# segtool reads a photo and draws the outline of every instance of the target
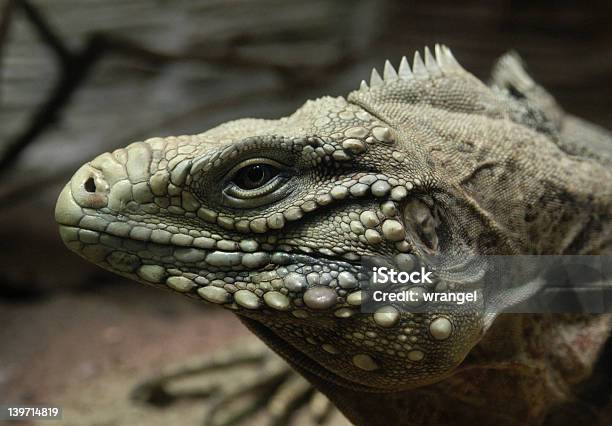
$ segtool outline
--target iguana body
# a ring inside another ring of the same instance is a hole
[[[345,98],[324,98],[308,102],[290,117],[277,120],[246,119],[230,122],[199,135],[150,139],[98,157],[80,168],[59,197],[56,213],[63,239],[72,250],[103,267],[143,283],[166,287],[234,310],[243,322],[337,405],[356,424],[440,423],[481,419],[505,423],[541,422],[553,404],[571,399],[572,386],[587,377],[611,328],[608,316],[529,315],[486,318],[480,310],[451,308],[441,312],[368,314],[359,312],[360,288],[369,278],[359,271],[360,261],[372,257],[388,261],[399,269],[410,270],[434,255],[465,253],[483,255],[608,253],[612,247],[612,171],[612,141],[606,132],[566,116],[510,58],[496,70],[496,83],[520,96],[489,88],[458,65],[446,47],[436,47],[436,58],[426,49],[424,63],[417,54],[411,70],[404,58],[397,72],[387,62],[383,79],[375,71],[370,82]],[[441,270],[438,285],[453,288]]]

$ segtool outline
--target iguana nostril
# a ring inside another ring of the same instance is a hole
[[[106,174],[103,170],[93,167],[88,163],[81,167],[73,176],[70,182],[70,195],[79,207],[85,208],[98,209],[107,206],[110,188],[107,179]]]
[[[84,186],[85,190],[90,193],[95,193],[96,191],[96,185],[94,180],[92,176],[85,181]]]

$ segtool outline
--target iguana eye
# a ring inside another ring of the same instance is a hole
[[[276,161],[265,158],[253,158],[240,163],[230,170],[227,176],[227,183],[223,193],[226,204],[236,207],[254,207],[272,202],[282,197],[286,192],[283,188],[292,175],[288,167]]]
[[[240,168],[231,180],[240,188],[247,190],[251,190],[262,187],[280,173],[279,169],[269,164],[253,164]]]

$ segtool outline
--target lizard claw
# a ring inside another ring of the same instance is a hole
[[[296,373],[283,361],[265,347],[260,341],[250,341],[215,353],[208,358],[169,368],[163,371],[157,376],[144,381],[137,385],[131,393],[130,398],[135,401],[161,407],[167,407],[180,400],[199,399],[208,401],[204,425],[209,426],[223,426],[247,424],[252,417],[261,413],[267,418],[267,423],[273,426],[290,424],[298,412],[303,409],[310,420],[307,424],[320,425],[328,423],[334,414],[341,416],[328,399],[317,391],[303,378]]]

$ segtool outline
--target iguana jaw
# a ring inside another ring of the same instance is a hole
[[[60,234],[69,248],[84,257],[115,273],[145,284],[174,290],[190,297],[198,298],[234,310],[240,315],[261,324],[285,343],[284,347],[287,354],[295,363],[298,358],[302,367],[310,366],[313,373],[323,372],[324,379],[340,386],[365,392],[393,392],[432,383],[443,379],[457,366],[476,340],[461,338],[466,331],[478,337],[480,332],[480,321],[476,312],[465,312],[463,329],[454,329],[451,344],[464,350],[454,353],[451,359],[439,358],[449,351],[417,341],[420,336],[430,336],[442,319],[446,321],[457,319],[457,313],[450,309],[446,312],[437,311],[431,314],[397,315],[361,313],[359,307],[362,270],[359,264],[347,262],[337,259],[317,258],[301,254],[288,254],[278,251],[267,257],[271,262],[259,270],[246,272],[243,264],[231,269],[220,268],[225,279],[222,284],[220,278],[208,281],[205,274],[185,265],[179,270],[174,263],[161,267],[160,262],[142,257],[144,252],[167,253],[193,253],[190,249],[152,244],[76,227],[60,225]],[[343,297],[330,299],[331,291],[319,292],[316,297],[308,298],[312,275],[318,276],[319,284],[331,284],[321,279],[326,276],[343,287],[339,292]],[[406,367],[417,373],[420,366],[427,370],[432,363],[436,370],[415,380],[405,372]],[[389,356],[384,353],[386,343],[405,350],[405,357]],[[401,254],[391,263],[400,270],[396,263],[414,262],[414,256]],[[225,291],[232,286],[257,290],[243,293]],[[222,252],[229,257],[248,256],[254,253]],[[343,322],[343,333],[339,335],[334,325],[335,320]],[[242,273],[241,282],[232,281],[231,276],[235,272]],[[374,357],[367,354],[373,348],[383,352]],[[251,293],[264,295],[258,298],[248,297]],[[268,287],[272,290],[261,293],[259,289]],[[325,365],[324,369],[313,368],[321,363]],[[103,261],[98,253],[108,253]],[[295,292],[284,291],[290,286]],[[443,325],[442,333],[448,333]],[[313,273],[318,268],[322,273]]]

